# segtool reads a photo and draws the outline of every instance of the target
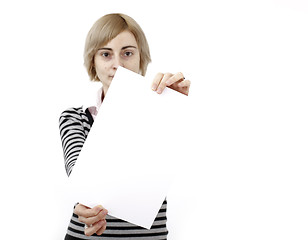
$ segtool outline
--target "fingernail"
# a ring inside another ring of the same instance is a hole
[[[158,88],[157,93],[160,94],[162,93],[162,89],[160,88]]]
[[[155,91],[157,87],[156,85],[152,85],[152,90]]]
[[[97,214],[104,209],[102,205],[99,205],[96,207],[95,208]]]

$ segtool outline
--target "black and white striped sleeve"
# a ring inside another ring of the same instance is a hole
[[[91,119],[89,119],[89,115],[82,111],[82,107],[78,108],[71,108],[63,112],[60,117],[59,121],[60,135],[62,143],[64,160],[66,172],[68,176],[69,176],[74,166],[77,159],[91,127]]]

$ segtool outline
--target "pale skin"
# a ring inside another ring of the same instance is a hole
[[[106,94],[116,71],[119,66],[123,67],[137,73],[140,73],[140,54],[137,42],[133,34],[127,30],[118,35],[108,43],[100,48],[95,55],[94,60],[95,69],[98,77],[103,85],[104,96]],[[85,230],[85,235],[90,236],[94,234],[100,235],[106,230],[106,216],[108,211],[100,205],[90,208],[82,204],[78,204],[73,212],[79,216],[79,221],[84,223],[88,226]],[[188,95],[191,81],[185,79],[183,74],[180,72],[175,74],[167,73],[157,73],[151,85],[152,90],[160,94],[168,87],[184,94]]]

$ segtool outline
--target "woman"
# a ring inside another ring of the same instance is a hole
[[[119,66],[121,66],[144,76],[149,62],[151,61],[148,44],[144,34],[140,27],[133,19],[126,15],[122,14],[108,14],[99,19],[92,27],[89,32],[86,41],[84,53],[85,66],[92,81],[101,81],[103,86],[98,95],[99,100],[97,106],[87,107],[71,108],[63,112],[60,117],[60,132],[64,154],[66,171],[69,176],[92,125],[99,107],[105,96],[116,71]],[[124,221],[107,215],[108,211],[100,205],[93,208],[90,208],[80,203],[75,205],[73,215],[71,219],[65,239],[69,240],[86,239],[113,239],[117,238],[126,239],[166,239],[168,232],[166,226],[166,211],[167,203],[164,201],[151,229],[147,230]],[[152,84],[152,90],[160,94],[167,86],[188,96],[190,86],[190,81],[185,79],[182,73],[172,74],[168,73],[166,74],[158,73],[155,77]]]

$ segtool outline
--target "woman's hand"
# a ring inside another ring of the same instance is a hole
[[[106,219],[105,219],[108,212],[106,209],[105,209],[100,205],[96,206],[92,208],[87,207],[81,204],[79,204],[74,208],[74,213],[78,215],[78,220],[81,222],[86,224],[85,231],[84,229],[85,235],[90,236],[96,233],[97,235],[101,235],[106,229]]]
[[[185,80],[185,78],[181,72],[174,74],[168,73],[164,74],[162,73],[158,73],[155,77],[152,83],[152,90],[155,91],[159,94],[163,92],[166,87],[168,87],[179,92],[183,94],[188,95],[191,82],[189,80]]]

